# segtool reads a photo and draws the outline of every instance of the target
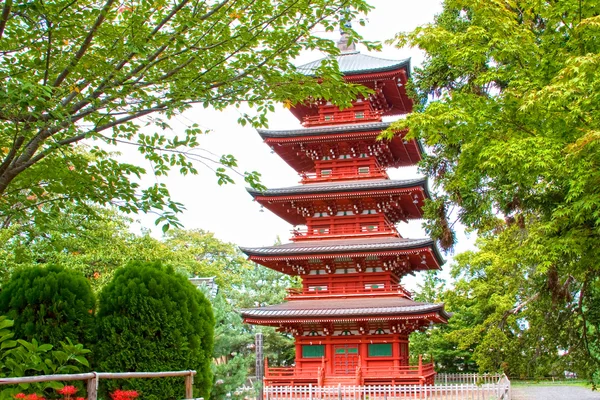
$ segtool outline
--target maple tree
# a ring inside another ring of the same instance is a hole
[[[429,149],[421,168],[434,178],[438,189],[425,208],[428,230],[446,249],[452,249],[455,238],[452,228],[457,221],[481,236],[480,251],[462,256],[454,273],[464,300],[484,317],[460,332],[463,349],[476,346],[473,357],[483,370],[502,368],[520,373],[528,370],[516,366],[514,357],[523,357],[522,349],[527,346],[545,357],[549,355],[584,376],[600,379],[600,319],[596,310],[599,300],[600,270],[598,241],[600,237],[600,123],[597,116],[600,110],[600,41],[600,3],[587,0],[569,0],[558,2],[516,1],[446,0],[442,13],[430,24],[397,36],[396,44],[417,46],[426,52],[423,67],[415,70],[412,89],[417,102],[417,111],[394,125],[396,129],[409,128],[412,135],[423,140]],[[553,369],[547,365],[540,369],[547,371]]]
[[[4,1],[0,15],[0,222],[4,228],[16,220],[34,219],[63,211],[65,204],[88,204],[113,205],[125,212],[157,212],[165,230],[178,223],[176,215],[184,207],[170,198],[167,186],[161,182],[141,187],[138,179],[148,172],[144,168],[115,158],[106,145],[134,145],[152,166],[152,174],[162,176],[174,168],[183,174],[198,174],[197,165],[204,164],[215,171],[219,184],[233,182],[227,169],[238,167],[232,155],[214,156],[200,148],[199,137],[205,131],[194,121],[177,135],[170,131],[170,119],[195,105],[222,110],[231,105],[248,104],[256,112],[242,114],[239,123],[265,127],[267,114],[278,101],[296,103],[310,98],[327,98],[346,105],[359,89],[344,84],[333,59],[318,70],[319,81],[299,73],[292,62],[304,50],[318,50],[332,55],[339,52],[334,43],[316,36],[313,29],[331,31],[371,9],[364,0],[152,0],[35,1]],[[241,173],[250,185],[260,187],[258,172]],[[345,30],[350,40],[362,40],[349,26]]]

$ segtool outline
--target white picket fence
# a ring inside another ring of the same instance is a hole
[[[498,375],[495,382],[477,384],[473,383],[442,384],[428,385],[380,385],[358,386],[325,386],[321,387],[312,385],[304,386],[269,386],[264,388],[264,400],[397,400],[411,399],[430,400],[511,400],[510,380],[504,375]]]
[[[435,377],[435,385],[441,384],[445,385],[452,384],[493,384],[498,383],[503,376],[503,374],[489,374],[467,373],[457,373],[449,374],[443,373],[439,374],[438,372]]]

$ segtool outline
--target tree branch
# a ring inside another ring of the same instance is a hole
[[[115,0],[107,0],[105,4],[97,18],[94,24],[91,28],[82,44],[77,52],[74,57],[69,64],[59,75],[56,79],[53,84],[54,87],[57,87],[64,81],[71,71],[78,63],[87,51],[90,46],[93,39],[98,29],[104,21],[108,12],[112,6]]]
[[[13,1],[11,0],[5,0],[1,16],[0,17],[0,38],[1,40],[8,20],[9,19],[10,13],[12,6]]]

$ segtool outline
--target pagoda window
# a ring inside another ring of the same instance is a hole
[[[373,231],[377,231],[379,230],[377,225],[365,225],[361,226],[361,232]]]
[[[325,353],[325,349],[324,345],[302,345],[302,357],[305,358],[319,358],[324,357]]]
[[[371,210],[363,210],[362,214],[368,214],[372,215],[377,214],[377,211],[373,209]]]
[[[352,211],[338,211],[336,215],[339,216],[350,216],[354,215],[354,212]]]
[[[375,332],[375,334],[383,334],[387,333],[381,328],[378,328]]]
[[[326,291],[328,290],[328,286],[326,285],[322,285],[320,286],[309,286],[308,289],[309,292],[313,292]]]
[[[365,284],[365,289],[368,290],[377,290],[386,288],[384,283],[367,283],[369,284]]]
[[[339,156],[339,159],[350,159],[351,157],[351,155],[347,154],[343,154]]]
[[[311,270],[309,273],[309,275],[324,275],[325,273],[325,271],[321,269],[314,269],[316,270]]]
[[[369,174],[370,170],[370,167],[366,166],[367,167],[359,167],[358,170],[358,174]]]
[[[325,234],[329,233],[329,226],[317,226],[313,228],[313,234]]]
[[[370,267],[368,268],[367,268],[366,272],[373,272],[371,273],[379,272],[383,272],[383,269],[380,267]]]
[[[388,343],[384,343],[386,344],[369,344],[368,347],[368,356],[371,357],[391,357],[392,355],[392,344]]]
[[[359,111],[361,112],[356,112],[355,115],[355,119],[363,119],[365,117],[364,112],[365,111]]]
[[[361,153],[359,156],[359,158],[367,158],[367,154],[365,153]]]
[[[343,330],[345,331],[342,331],[341,335],[343,336],[347,336],[352,335],[351,331],[347,330]]]
[[[324,120],[326,121],[330,121],[334,120],[334,115],[332,114],[328,114],[324,115]]]
[[[354,268],[337,268],[335,272],[337,274],[343,274],[356,273],[356,269]]]
[[[308,336],[319,336],[319,333],[317,331],[313,330],[309,332]]]
[[[330,176],[332,174],[332,170],[330,169],[322,169],[321,172],[321,176]]]

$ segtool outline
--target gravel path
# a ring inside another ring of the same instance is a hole
[[[600,399],[600,392],[595,392],[583,387],[575,386],[532,386],[528,387],[512,387],[512,400],[595,400]]]

